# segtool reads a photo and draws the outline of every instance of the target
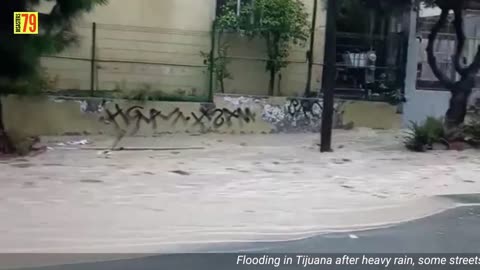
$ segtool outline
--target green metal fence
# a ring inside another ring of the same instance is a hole
[[[212,75],[201,52],[209,52],[213,51],[210,31],[190,31],[169,29],[100,24],[81,24],[76,29],[80,39],[77,45],[58,55],[43,56],[42,65],[48,77],[49,92],[62,95],[78,96],[115,97],[172,101],[184,101],[207,102],[212,100]]]
[[[48,76],[48,90],[54,94],[72,96],[117,97],[144,100],[211,102],[216,93],[265,96],[269,94],[271,77],[266,67],[269,62],[266,43],[262,38],[248,38],[240,31],[220,31],[213,23],[211,31],[190,31],[177,29],[101,24],[78,24],[79,43],[61,54],[42,57],[42,65]],[[357,99],[380,100],[388,99],[392,91],[401,92],[403,87],[405,60],[405,35],[401,33],[391,33],[386,36],[377,37],[366,34],[337,33],[337,88],[335,92],[338,97]],[[291,44],[284,66],[275,75],[273,96],[299,96],[318,97],[322,95],[322,82],[325,27],[321,21],[313,21],[309,38],[300,44]],[[375,53],[375,61],[370,61],[369,54]]]
[[[367,34],[356,34],[339,32],[337,36],[337,46],[336,83],[335,96],[347,99],[360,99],[384,101],[396,97],[400,98],[403,90],[406,55],[406,36],[402,33],[392,33],[386,36],[371,36]],[[269,60],[265,41],[259,38],[251,39],[236,31],[216,31],[214,59],[228,76],[217,75],[214,80],[214,93],[249,95],[269,95],[268,91],[270,76],[266,67]],[[285,66],[278,71],[275,78],[274,96],[297,96],[320,97],[322,93],[323,70],[325,66],[323,57],[324,53],[323,40],[325,32],[323,27],[318,27],[314,32],[315,41],[308,39],[304,43],[290,46],[289,56],[285,60]],[[228,51],[222,51],[222,47],[227,47]]]

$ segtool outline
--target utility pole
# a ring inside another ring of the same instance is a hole
[[[320,152],[332,152],[332,132],[333,124],[334,102],[334,95],[336,80],[336,34],[337,0],[328,0],[326,29],[325,42],[325,60],[323,72],[323,107],[321,129],[321,143]]]

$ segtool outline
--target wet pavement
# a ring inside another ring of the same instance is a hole
[[[107,262],[57,266],[53,267],[35,268],[39,270],[78,270],[82,269],[95,270],[120,269],[139,270],[168,269],[183,270],[196,269],[200,270],[233,269],[302,269],[293,267],[283,266],[278,268],[271,265],[262,267],[258,266],[239,266],[235,264],[239,254],[254,254],[261,255],[290,253],[292,257],[296,254],[329,253],[349,254],[354,253],[368,254],[375,253],[396,254],[403,253],[480,253],[480,235],[479,231],[480,223],[480,205],[468,205],[452,209],[429,217],[387,228],[355,232],[350,232],[320,235],[302,240],[270,243],[228,244],[206,246],[203,250],[204,254],[150,255],[140,258]],[[476,203],[478,199],[477,195],[472,196],[455,196],[455,200],[462,203]],[[235,253],[230,255],[213,253]],[[318,268],[307,268],[308,269],[324,269]],[[349,269],[344,267],[338,269]]]

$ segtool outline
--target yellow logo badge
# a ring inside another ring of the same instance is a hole
[[[14,12],[14,34],[38,34],[38,12]]]

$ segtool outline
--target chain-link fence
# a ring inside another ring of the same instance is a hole
[[[315,27],[309,27],[307,38],[296,44],[284,44],[278,48],[288,52],[281,57],[272,56],[272,43],[268,43],[265,35],[258,33],[251,39],[244,31],[220,30],[213,26],[211,31],[197,31],[103,24],[81,24],[76,27],[80,42],[59,55],[42,57],[42,64],[48,76],[49,90],[62,95],[109,97],[125,97],[135,99],[149,99],[175,101],[211,101],[215,93],[247,95],[301,96],[318,97],[322,95],[322,76],[324,69],[324,46],[325,38],[324,13],[319,11],[315,21]],[[388,100],[402,96],[406,50],[406,35],[400,32],[389,32],[379,36],[366,34],[338,33],[337,38],[336,95],[342,98],[376,100]],[[276,67],[274,73],[270,67],[273,63]],[[256,29],[263,32],[269,29]]]
[[[210,97],[209,72],[201,53],[202,51],[209,52],[211,47],[211,32],[191,31],[182,30],[100,24],[82,24],[77,27],[79,43],[66,51],[58,55],[43,57],[42,64],[48,76],[49,89],[55,93],[64,95],[105,96],[125,97],[135,99],[148,99],[182,101],[208,101]]]
[[[324,28],[317,28],[312,46],[309,39],[297,45],[290,44],[288,56],[282,60],[281,68],[271,77],[268,66],[276,61],[274,57],[269,57],[268,45],[265,39],[257,38],[252,39],[239,32],[216,32],[215,37],[216,43],[215,58],[217,70],[214,91],[218,93],[236,94],[269,95],[268,88],[274,83],[273,95],[280,96],[306,96],[308,92],[312,96],[321,96],[322,90],[322,77],[324,66]],[[402,33],[393,33],[383,36],[374,36],[346,33],[337,33],[336,96],[349,99],[386,100],[395,95],[403,93],[403,86],[406,51],[406,39]],[[310,77],[311,83],[307,84]]]

